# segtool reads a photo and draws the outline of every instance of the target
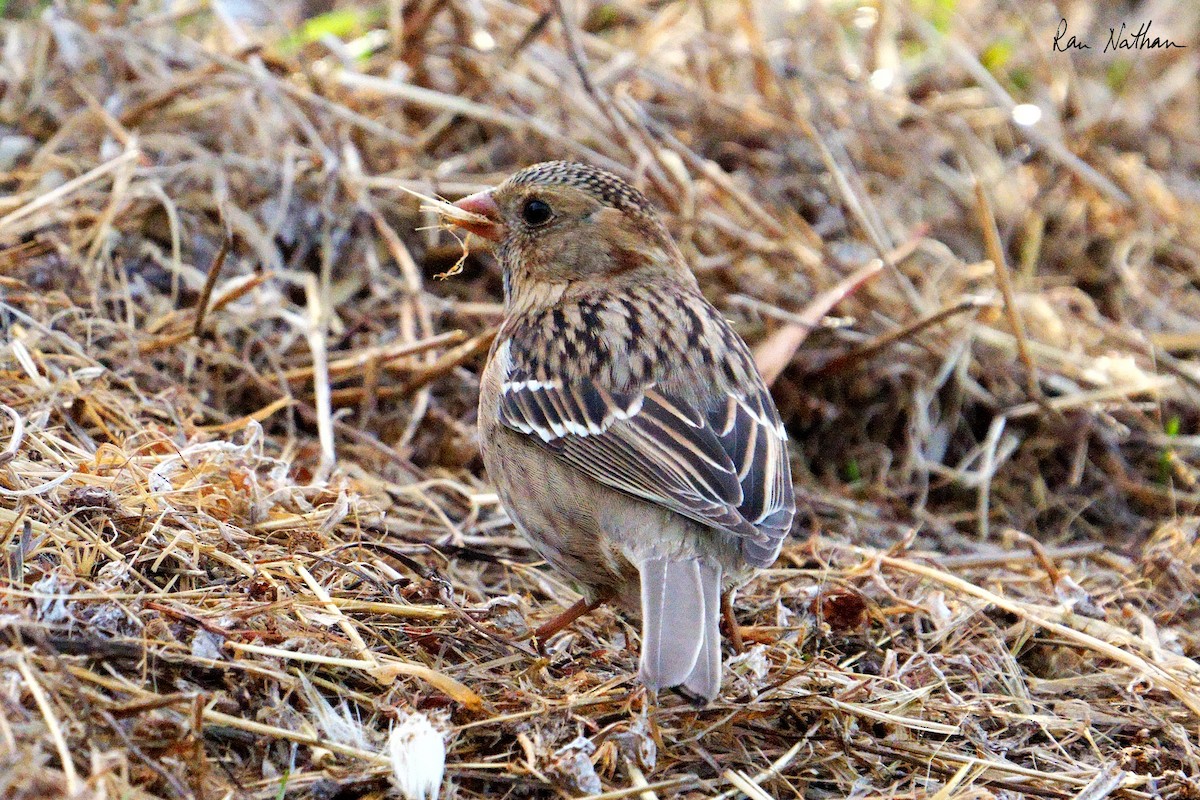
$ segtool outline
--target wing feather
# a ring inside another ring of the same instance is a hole
[[[774,561],[794,517],[794,499],[785,443],[786,436],[768,392],[760,383],[748,394],[713,392],[713,396],[691,404],[652,385],[628,392],[611,392],[586,379],[569,382],[558,380],[517,380],[504,383],[500,403],[500,423],[531,437],[539,444],[598,481],[620,491],[666,507],[706,525],[740,535],[742,555],[748,563],[765,567]]]

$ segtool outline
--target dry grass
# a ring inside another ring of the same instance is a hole
[[[1147,2],[1121,16],[1190,46],[1166,51],[1101,54],[1108,19],[1075,2],[1061,9],[1094,49],[1071,57],[1049,52],[1058,9],[1005,2],[818,4],[791,12],[778,2],[562,3],[584,26],[564,36],[559,5],[488,0],[394,0],[284,29],[288,4],[81,4],[3,26],[0,47],[0,797],[370,797],[392,791],[386,738],[392,724],[419,711],[447,736],[446,797],[1073,797],[1200,798],[1200,363],[1200,87],[1197,82],[1200,12],[1189,3]],[[462,252],[407,190],[453,198],[488,186],[522,164],[562,156],[591,161],[636,181],[665,209],[707,292],[755,346],[791,429],[801,512],[793,545],[738,598],[748,652],[730,659],[721,702],[701,712],[669,695],[650,699],[634,682],[636,630],[611,609],[598,610],[537,653],[522,636],[577,597],[514,534],[480,470],[473,421],[478,369],[499,318],[500,279],[488,258],[471,256],[460,276],[437,283]],[[1034,102],[1045,115],[1033,128],[1012,123],[1013,105]]]

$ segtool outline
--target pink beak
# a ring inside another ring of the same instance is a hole
[[[490,191],[483,191],[464,198],[452,204],[457,208],[484,218],[487,221],[467,221],[451,219],[449,221],[456,226],[494,242],[498,242],[502,240],[504,233],[504,226],[502,222],[499,208]]]

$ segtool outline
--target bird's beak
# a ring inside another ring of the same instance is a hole
[[[504,234],[504,226],[501,220],[500,210],[490,191],[483,191],[464,198],[454,203],[453,206],[474,216],[476,219],[463,219],[449,218],[449,222],[456,226],[493,242],[500,242]]]

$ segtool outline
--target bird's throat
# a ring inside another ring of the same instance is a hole
[[[509,316],[528,313],[549,308],[559,303],[570,286],[571,282],[536,278],[520,267],[509,268],[504,269],[504,292],[506,312]]]

